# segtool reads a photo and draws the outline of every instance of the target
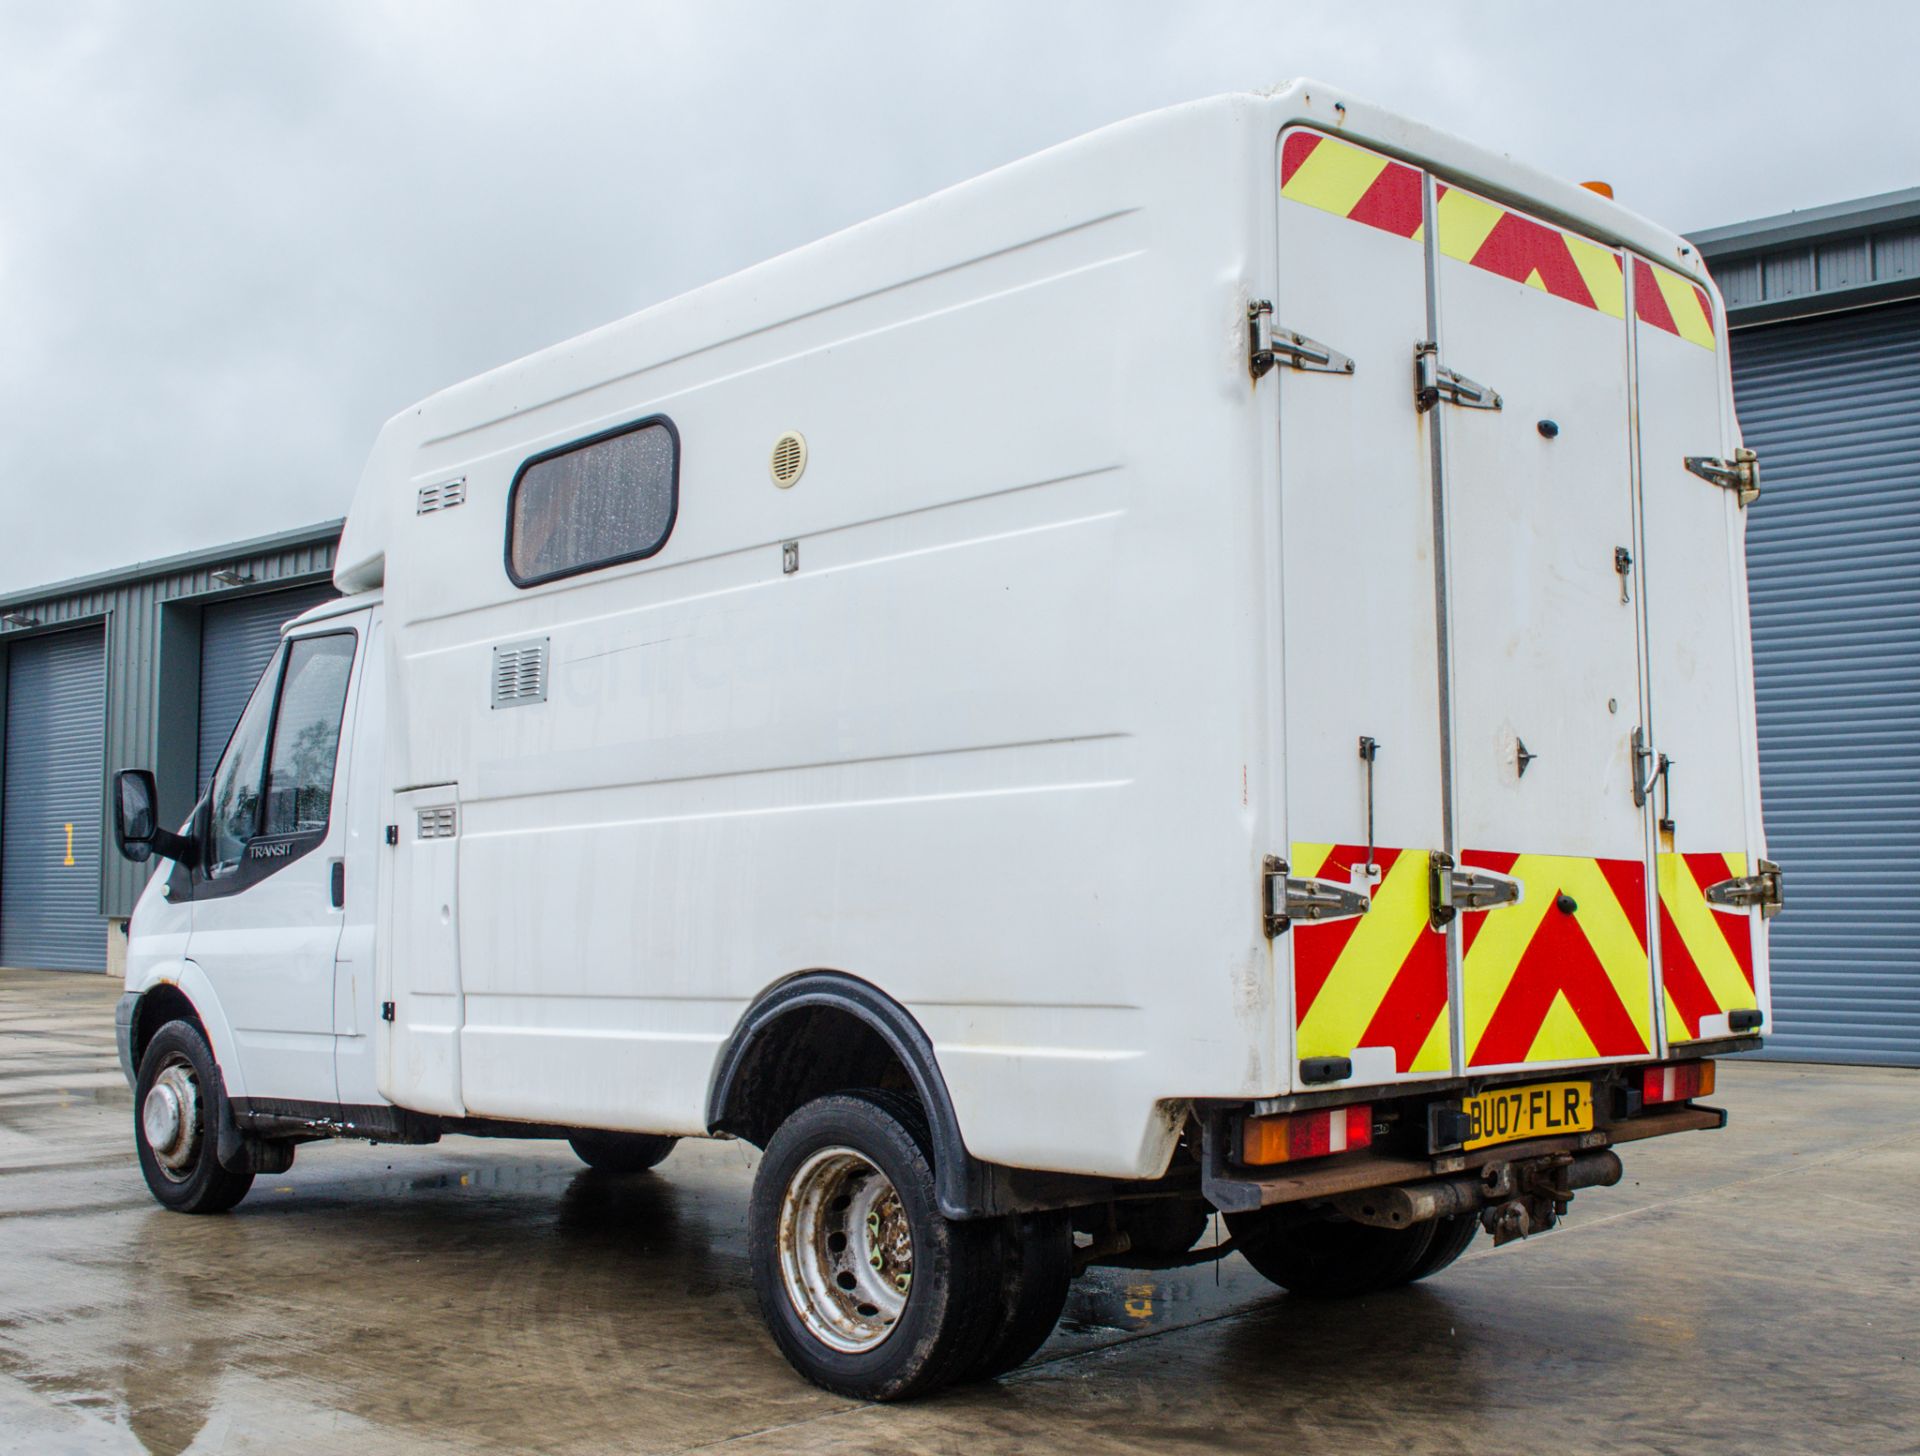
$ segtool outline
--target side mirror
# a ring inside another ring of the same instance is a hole
[[[158,824],[157,795],[153,775],[147,770],[130,769],[118,772],[114,779],[114,824],[117,843],[121,853],[134,863],[144,862],[156,853],[191,867],[196,857],[195,840],[160,828]]]

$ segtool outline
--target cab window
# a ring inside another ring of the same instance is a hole
[[[262,832],[268,836],[324,832],[328,823],[341,723],[354,649],[354,637],[345,633],[295,640],[289,644],[268,763]]]
[[[210,791],[208,877],[218,879],[235,872],[254,838],[322,834],[327,829],[342,717],[356,640],[351,632],[300,638],[283,644],[263,673],[215,771]]]
[[[234,869],[257,830],[262,779],[273,709],[285,656],[284,648],[277,653],[261,676],[218,764],[211,785],[208,873],[215,878]]]

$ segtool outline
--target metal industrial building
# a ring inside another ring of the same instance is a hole
[[[1772,925],[1773,1025],[1768,1054],[1788,1059],[1920,1065],[1920,188],[1694,234],[1728,304],[1736,398],[1745,439],[1760,455],[1764,489],[1751,511],[1747,540],[1763,789],[1770,848],[1784,869],[1788,908]]]
[[[0,965],[98,971],[118,964],[126,919],[150,871],[106,850],[108,778],[120,766],[150,766],[156,771],[167,822],[184,821],[205,784],[286,619],[333,594],[330,575],[341,522],[334,522],[34,589],[0,601]]]

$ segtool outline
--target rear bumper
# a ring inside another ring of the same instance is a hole
[[[1636,1116],[1588,1132],[1504,1143],[1468,1152],[1453,1151],[1426,1156],[1404,1156],[1373,1150],[1318,1159],[1301,1165],[1262,1171],[1232,1164],[1235,1114],[1220,1109],[1209,1113],[1203,1122],[1202,1193],[1215,1208],[1231,1214],[1281,1204],[1330,1199],[1364,1190],[1394,1186],[1415,1188],[1471,1173],[1547,1159],[1587,1159],[1615,1145],[1680,1132],[1723,1128],[1728,1116],[1722,1109],[1689,1104]]]

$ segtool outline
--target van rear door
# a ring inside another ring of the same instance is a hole
[[[1647,650],[1650,681],[1649,770],[1660,772],[1654,790],[1657,841],[1658,937],[1666,1036],[1669,1044],[1729,1035],[1739,1012],[1742,1032],[1763,1029],[1754,1014],[1766,1004],[1765,941],[1757,909],[1710,904],[1705,893],[1714,884],[1752,875],[1764,850],[1758,804],[1744,548],[1744,509],[1737,493],[1687,468],[1688,457],[1730,457],[1737,440],[1727,406],[1720,340],[1706,291],[1673,271],[1636,258],[1631,271],[1646,579]]]
[[[1285,802],[1290,874],[1368,891],[1372,908],[1365,916],[1297,923],[1275,947],[1283,975],[1290,964],[1295,1058],[1300,1063],[1349,1062],[1351,1082],[1373,1084],[1451,1073],[1447,936],[1428,923],[1428,857],[1443,847],[1435,589],[1427,421],[1412,408],[1412,347],[1427,327],[1427,283],[1421,242],[1422,174],[1418,169],[1306,128],[1283,133],[1280,158],[1279,253],[1271,323],[1276,339],[1300,334],[1354,360],[1354,370],[1277,367],[1270,373],[1280,404]]]
[[[1767,995],[1757,912],[1710,901],[1709,886],[1749,873],[1761,850],[1738,500],[1684,465],[1685,456],[1732,452],[1730,400],[1706,294],[1679,274],[1346,139],[1295,126],[1280,135],[1277,266],[1269,334],[1279,395],[1287,872],[1336,913],[1295,919],[1275,958],[1291,982],[1296,1087],[1650,1058],[1674,1043],[1736,1032]]]
[[[1450,704],[1456,840],[1461,864],[1518,880],[1519,901],[1459,916],[1464,1062],[1469,1071],[1650,1056],[1657,1046],[1648,937],[1647,822],[1633,795],[1634,743],[1646,720],[1638,638],[1645,569],[1636,541],[1624,272],[1621,253],[1443,181],[1436,183],[1438,361],[1500,396],[1435,398],[1441,420],[1452,662]]]

